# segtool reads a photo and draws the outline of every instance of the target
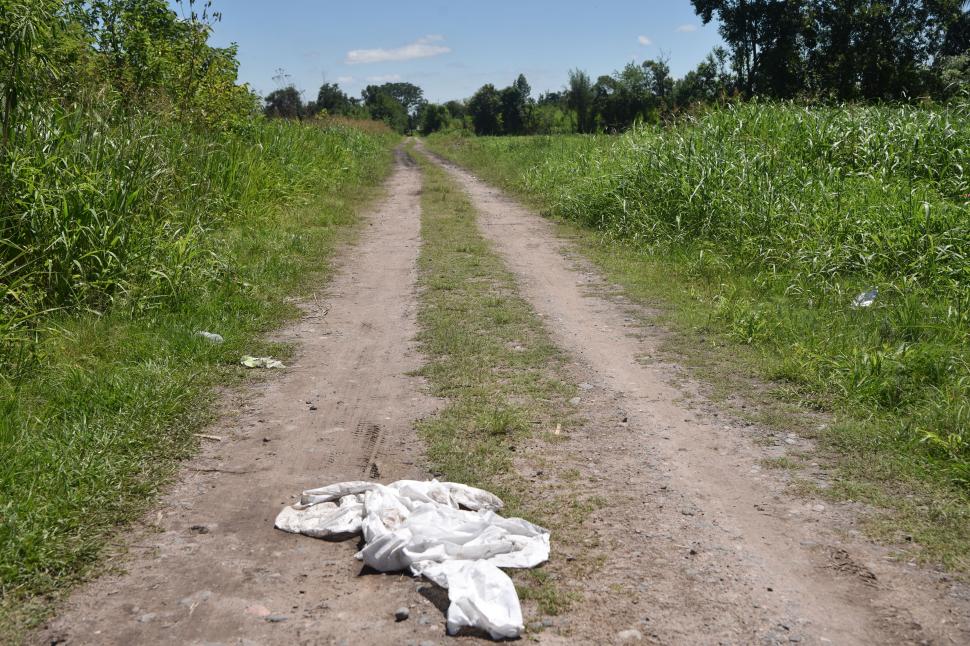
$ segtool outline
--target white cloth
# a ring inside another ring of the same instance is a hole
[[[453,634],[464,625],[485,629],[494,638],[515,638],[523,631],[521,610],[512,580],[498,568],[530,568],[547,561],[549,554],[549,531],[519,518],[504,518],[496,513],[503,505],[502,501],[487,491],[451,482],[403,480],[387,485],[363,481],[339,483],[303,492],[300,503],[282,510],[274,525],[284,531],[322,537],[362,534],[366,544],[356,557],[378,571],[410,570],[449,590],[448,631]]]

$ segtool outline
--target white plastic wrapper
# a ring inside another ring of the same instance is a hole
[[[449,590],[448,631],[453,634],[463,626],[483,628],[495,639],[518,637],[523,629],[520,605],[512,580],[498,568],[530,568],[545,562],[549,555],[549,532],[520,518],[503,518],[495,512],[503,507],[502,501],[489,492],[460,484],[447,482],[403,480],[387,485],[363,481],[339,483],[303,492],[300,503],[282,510],[274,525],[284,531],[322,537],[362,534],[366,544],[356,557],[378,571],[397,571],[408,569]]]
[[[863,292],[856,296],[852,303],[852,307],[857,309],[860,308],[868,308],[874,304],[878,296],[878,287],[874,287],[869,290]]]

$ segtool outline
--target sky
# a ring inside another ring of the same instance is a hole
[[[613,72],[629,62],[667,56],[673,74],[679,77],[695,67],[713,47],[722,43],[714,24],[703,25],[688,0],[601,0],[597,2],[566,0],[412,0],[408,2],[341,0],[214,0],[214,9],[222,12],[222,21],[215,25],[212,43],[221,47],[233,42],[239,44],[240,79],[262,95],[280,87],[278,69],[289,75],[282,84],[293,83],[309,101],[323,82],[338,83],[349,95],[358,96],[365,85],[404,80],[422,87],[426,99],[435,102],[467,98],[486,82],[505,88],[521,73],[525,74],[535,94],[562,89],[572,68],[583,69],[593,78]]]

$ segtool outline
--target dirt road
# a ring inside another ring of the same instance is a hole
[[[689,384],[673,386],[669,367],[640,362],[640,357],[657,355],[658,336],[645,335],[628,303],[602,296],[612,291],[589,265],[573,256],[548,222],[526,210],[460,168],[446,163],[453,177],[466,189],[479,213],[480,228],[519,279],[521,291],[546,322],[556,342],[573,356],[576,382],[592,385],[581,403],[590,425],[545,462],[558,461],[561,468],[578,469],[609,503],[589,520],[587,531],[606,546],[607,560],[598,577],[577,587],[585,599],[569,623],[572,640],[605,640],[624,630],[638,630],[644,638],[663,643],[970,643],[970,595],[946,577],[890,561],[888,551],[853,536],[850,511],[786,495],[783,478],[761,469],[762,459],[779,455],[754,442],[752,432],[704,405],[688,405]],[[787,437],[796,448],[805,441]]]
[[[672,381],[669,367],[638,360],[653,353],[660,338],[637,324],[641,313],[609,291],[591,267],[571,253],[550,224],[459,169],[448,166],[480,211],[480,228],[517,276],[523,293],[570,356],[572,377],[583,386],[580,405],[586,424],[562,442],[540,446],[546,470],[574,474],[604,502],[575,532],[604,557],[590,576],[571,574],[563,553],[554,549],[555,571],[579,599],[568,612],[527,637],[545,643],[773,644],[970,643],[970,592],[943,576],[891,560],[889,551],[866,542],[853,530],[853,510],[788,496],[782,475],[761,469],[762,459],[779,453],[755,441],[754,431],[698,400],[690,384]],[[428,477],[412,423],[436,407],[411,372],[423,363],[414,350],[421,172],[399,153],[387,198],[371,213],[358,244],[341,254],[335,279],[302,320],[281,334],[299,348],[290,369],[237,395],[221,425],[207,432],[226,439],[211,443],[159,505],[156,531],[138,531],[119,569],[78,590],[39,638],[47,643],[90,644],[446,644],[441,593],[408,577],[361,573],[354,542],[322,542],[273,530],[273,516],[302,489],[346,479]],[[411,620],[395,624],[394,609],[411,605]],[[551,485],[539,480],[533,495],[550,495]],[[807,449],[803,439],[788,438],[796,448]]]
[[[144,532],[136,537],[129,556],[121,561],[125,574],[104,577],[77,592],[42,637],[47,644],[62,640],[70,644],[260,644],[399,643],[442,633],[441,612],[425,625],[414,621],[395,625],[393,613],[399,606],[411,604],[433,609],[409,577],[362,574],[354,541],[330,544],[274,530],[274,515],[301,490],[341,480],[427,478],[411,422],[433,410],[434,403],[423,393],[419,380],[406,375],[423,363],[414,351],[416,261],[419,250],[420,171],[399,152],[386,199],[369,216],[358,244],[342,254],[334,281],[298,324],[282,332],[283,339],[297,343],[297,356],[281,378],[271,378],[239,396],[229,407],[240,411],[206,433],[225,437],[225,442],[209,443],[204,454],[187,466],[185,478],[163,499],[157,521],[158,533]]]

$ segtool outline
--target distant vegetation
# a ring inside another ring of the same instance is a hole
[[[360,100],[346,95],[334,83],[321,86],[317,100],[302,104],[299,91],[290,84],[266,97],[266,113],[298,119],[322,112],[381,120],[399,132],[416,131],[425,134],[451,129],[484,135],[562,134],[623,131],[636,123],[656,123],[700,106],[762,98],[825,102],[946,100],[970,89],[970,2],[959,0],[905,0],[853,2],[826,0],[691,0],[697,14],[705,23],[716,21],[727,48],[717,47],[681,79],[672,77],[667,58],[628,64],[618,71],[593,78],[580,69],[571,70],[562,90],[545,93],[533,99],[527,79],[521,74],[505,89],[487,83],[466,100],[433,105],[423,98],[421,89],[407,82],[366,87]]]

